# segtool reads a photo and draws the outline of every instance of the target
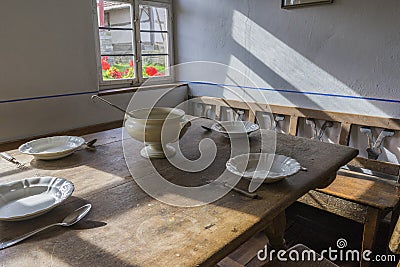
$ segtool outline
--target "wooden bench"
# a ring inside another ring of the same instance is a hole
[[[383,218],[391,212],[392,230],[399,216],[399,202],[400,196],[398,180],[399,176],[399,165],[380,161],[358,157],[347,165],[355,169],[360,168],[383,174],[382,177],[346,170],[338,172],[336,179],[325,188],[312,191],[298,201],[355,221],[364,224],[362,250],[373,249],[375,237],[379,223]],[[211,97],[190,97],[191,112],[202,112],[202,116],[209,116],[211,112],[218,120],[221,115],[221,110],[231,109],[243,113],[243,119],[255,122],[257,112],[264,112],[268,108],[274,114],[289,120],[289,125],[286,130],[287,134],[296,135],[300,118],[306,119],[311,118],[317,120],[331,121],[341,124],[337,144],[348,145],[351,131],[353,125],[373,127],[400,131],[400,120],[396,119],[341,113],[293,107],[288,107],[255,103],[250,103]]]

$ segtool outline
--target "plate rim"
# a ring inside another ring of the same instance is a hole
[[[235,156],[229,159],[226,163],[226,169],[230,172],[241,177],[248,179],[263,180],[263,183],[269,183],[281,180],[287,177],[288,177],[292,176],[296,174],[300,171],[302,167],[301,165],[295,158],[281,154],[262,152],[259,152],[255,153],[246,153],[238,155]],[[275,156],[282,156],[289,159],[294,160],[297,167],[293,172],[287,175],[283,175],[275,176],[271,177],[267,176],[264,178],[245,176],[245,173],[241,173],[232,168],[235,166],[232,164],[232,160],[238,157],[248,155],[262,155],[260,154],[273,155],[275,160]]]
[[[0,187],[13,184],[15,183],[22,182],[24,183],[25,180],[29,180],[45,178],[53,178],[61,180],[68,183],[71,187],[71,189],[69,193],[57,203],[47,208],[35,211],[36,212],[25,214],[25,215],[9,217],[0,217],[0,221],[12,221],[27,220],[43,214],[53,209],[61,204],[67,200],[73,193],[75,189],[74,183],[65,178],[53,176],[33,176],[31,177],[25,178],[8,182],[6,183],[2,183],[1,182]]]
[[[233,135],[244,134],[249,134],[256,131],[260,129],[260,127],[258,124],[248,121],[220,121],[222,122],[217,122],[212,125],[211,128],[213,130],[219,133],[226,135],[233,134]],[[221,130],[217,128],[217,125],[221,125],[224,123],[231,123],[233,122],[243,122],[243,124],[252,126],[255,125],[256,127],[256,129],[248,130],[246,126],[245,127],[246,131],[244,132],[228,132],[225,130]]]
[[[85,142],[84,138],[77,136],[69,136],[64,135],[60,136],[52,136],[35,139],[34,139],[23,144],[19,146],[18,151],[21,153],[36,156],[56,156],[62,154],[66,154],[71,153],[80,148]],[[80,143],[78,146],[69,149],[56,152],[31,152],[25,151],[24,152],[23,147],[35,142],[42,140],[58,138],[60,138],[63,137],[71,138],[71,137],[80,139]]]

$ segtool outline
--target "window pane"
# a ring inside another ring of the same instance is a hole
[[[164,76],[169,76],[169,71],[165,69],[168,65],[168,56],[143,56],[142,59],[142,73],[143,77]]]
[[[142,54],[153,54],[168,53],[168,34],[164,33],[146,32],[141,32],[141,42]]]
[[[135,78],[134,71],[134,58],[131,56],[102,56],[101,59],[102,70],[103,80],[129,79]]]
[[[140,20],[140,28],[141,30],[162,31],[167,31],[168,29],[167,23],[168,19],[168,12],[167,8],[157,7],[153,7],[146,5],[141,5],[140,8],[139,12]]]
[[[132,30],[108,30],[100,29],[99,32],[100,42],[100,46],[101,54],[133,54],[132,37]]]
[[[132,6],[129,4],[116,1],[97,0],[98,18],[98,23],[99,27],[109,27],[128,28],[132,28],[131,10]]]

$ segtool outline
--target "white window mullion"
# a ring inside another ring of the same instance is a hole
[[[136,66],[136,71],[139,84],[143,83],[142,70],[141,44],[140,29],[139,6],[139,1],[134,1],[134,7],[135,11],[134,18],[134,26],[135,42]]]
[[[168,4],[168,23],[169,27],[168,32],[169,32],[168,49],[168,61],[169,59],[168,66],[170,71],[169,76],[170,74],[169,80],[171,81],[175,81],[174,69],[171,67],[174,66],[174,51],[173,46],[174,40],[173,27],[174,23],[173,20],[172,5],[170,4]]]
[[[139,39],[137,35],[138,30],[137,28],[138,8],[137,1],[134,0],[130,0],[130,4],[132,4],[133,8],[131,11],[132,24],[133,30],[132,39],[132,46],[134,54],[134,70],[135,76],[133,79],[131,85],[135,85],[139,83],[141,78],[141,75],[138,70],[139,70],[138,61],[139,56],[138,55],[137,43]]]
[[[103,78],[102,76],[101,57],[100,44],[99,27],[98,23],[97,0],[92,0],[92,10],[93,24],[93,28],[95,36],[95,40],[99,40],[95,42],[96,61],[98,85],[98,91],[100,88],[100,84],[101,86]]]

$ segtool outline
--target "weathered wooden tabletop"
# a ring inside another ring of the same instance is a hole
[[[277,183],[262,185],[256,192],[263,199],[250,199],[232,191],[220,199],[210,204],[191,208],[186,208],[171,206],[154,199],[141,190],[132,177],[126,165],[122,145],[122,128],[84,136],[86,140],[97,137],[96,150],[92,151],[83,148],[67,158],[53,161],[36,161],[30,156],[21,154],[16,150],[8,152],[20,161],[27,164],[27,168],[19,169],[7,161],[0,160],[0,182],[2,183],[38,175],[48,175],[66,178],[75,184],[74,194],[63,204],[46,214],[31,220],[16,222],[0,222],[0,239],[7,240],[42,226],[60,221],[70,212],[85,203],[91,203],[93,208],[85,220],[70,228],[53,228],[12,247],[0,251],[0,265],[5,266],[180,266],[213,265],[231,252],[243,242],[262,229],[300,197],[310,190],[326,184],[339,168],[356,156],[357,150],[347,147],[323,143],[293,136],[278,134],[276,152],[297,159],[308,172],[300,172]],[[230,141],[220,135],[202,130],[200,123],[209,124],[208,121],[195,121],[181,141],[181,147],[184,155],[193,159],[199,156],[198,143],[201,139],[208,137],[215,141],[218,149],[217,157],[212,165],[205,170],[197,173],[186,173],[175,168],[164,159],[153,160],[153,164],[160,173],[175,183],[193,186],[204,184],[209,179],[214,179],[225,170],[225,163],[229,158]],[[131,167],[132,175],[136,178],[147,177],[152,171],[146,159],[139,157],[139,151],[144,145],[125,135],[128,145],[124,148],[133,151],[134,163]],[[250,137],[252,151],[260,151],[260,133],[253,133]],[[239,187],[246,189],[248,181],[240,181]],[[267,137],[272,133],[262,131]]]

